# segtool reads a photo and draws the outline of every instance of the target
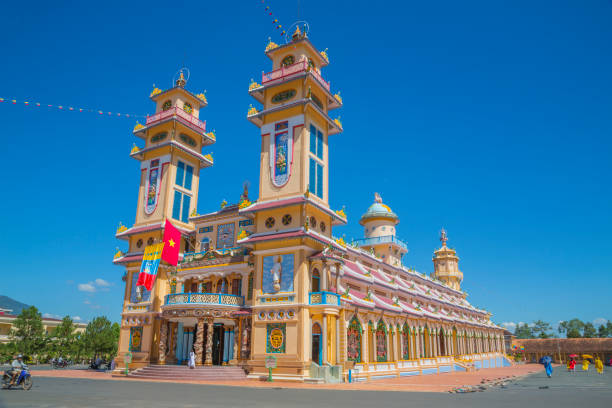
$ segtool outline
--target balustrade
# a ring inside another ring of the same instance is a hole
[[[215,305],[238,306],[244,306],[244,297],[236,295],[219,293],[179,293],[177,294],[172,294],[166,295],[165,301],[164,305],[191,304],[208,304]]]

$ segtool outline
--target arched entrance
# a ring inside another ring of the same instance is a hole
[[[445,334],[443,329],[440,329],[439,332],[439,355],[442,356],[446,356],[446,349],[445,338]]]
[[[453,327],[452,332],[452,339],[453,349],[453,353],[455,356],[459,355],[458,343],[457,338],[457,331],[456,327]]]
[[[425,326],[423,330],[423,333],[424,349],[422,352],[423,357],[428,358],[426,357],[430,357],[430,334],[429,330],[427,326]]]
[[[312,349],[311,353],[312,357],[312,361],[319,365],[322,365],[322,334],[320,325],[318,323],[314,323],[312,327]]]
[[[311,289],[312,292],[319,292],[320,290],[320,275],[319,271],[316,267],[312,272]]]

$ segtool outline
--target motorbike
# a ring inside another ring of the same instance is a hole
[[[60,361],[54,360],[52,363],[52,367],[57,369],[58,368],[66,368],[69,364],[67,360],[64,360]]]
[[[28,368],[25,366],[21,371],[15,383],[11,386],[11,375],[9,374],[9,370],[5,371],[2,380],[2,389],[9,389],[12,387],[17,387],[21,386],[23,390],[29,390],[33,387],[33,382]]]

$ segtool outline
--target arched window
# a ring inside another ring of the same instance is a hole
[[[312,357],[312,361],[317,364],[322,365],[322,348],[324,345],[322,339],[322,333],[320,325],[317,322],[312,325],[311,353]]]
[[[281,65],[282,67],[286,67],[294,64],[295,60],[294,56],[293,55],[289,55],[285,57],[284,57],[281,63]]]
[[[210,247],[210,239],[207,237],[205,237],[201,239],[200,251],[209,251]]]
[[[376,330],[376,362],[387,362],[387,330],[385,324],[381,318],[378,323]]]
[[[403,352],[402,357],[405,360],[410,360],[411,357],[410,352],[411,346],[410,348],[410,343],[411,337],[410,330],[407,324],[405,322],[403,327],[402,334],[402,348]]]
[[[228,283],[227,279],[223,278],[223,279],[218,280],[217,284],[217,288],[216,293],[220,293],[227,294],[228,292]]]
[[[320,275],[319,270],[315,268],[312,272],[312,276],[311,289],[312,292],[319,292],[320,290]]]
[[[164,102],[162,106],[162,110],[165,111],[169,110],[172,106],[172,101],[170,100],[168,100]]]
[[[360,322],[355,315],[350,322],[347,333],[347,357],[349,361],[353,361],[357,363],[361,363],[362,337],[362,328]]]

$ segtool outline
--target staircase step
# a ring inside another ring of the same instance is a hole
[[[241,367],[231,366],[199,366],[193,369],[187,366],[177,365],[152,365],[142,368],[130,373],[130,377],[144,379],[188,380],[243,380],[247,378],[245,372]]]

